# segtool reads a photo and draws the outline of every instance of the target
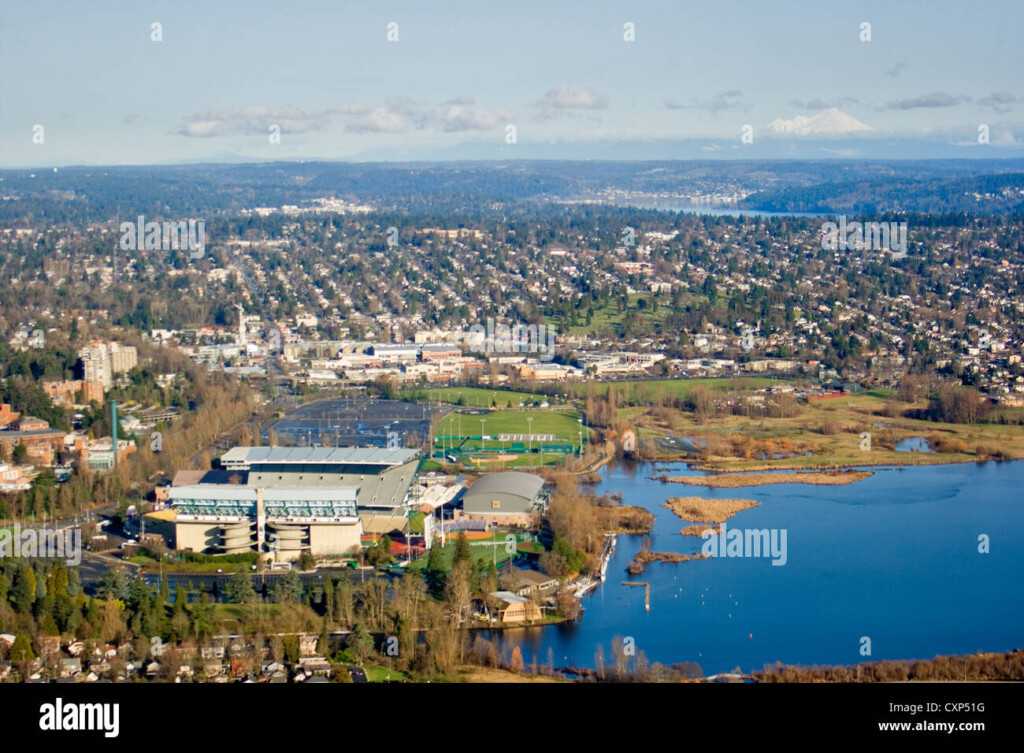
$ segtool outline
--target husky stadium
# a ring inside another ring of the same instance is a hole
[[[286,447],[234,447],[221,457],[222,472],[200,473],[199,483],[174,484],[169,492],[177,549],[208,553],[236,554],[251,551],[266,553],[271,560],[295,560],[305,551],[315,556],[349,554],[358,549],[363,531],[404,530],[409,506],[409,491],[415,485],[420,458],[419,450],[409,449]]]

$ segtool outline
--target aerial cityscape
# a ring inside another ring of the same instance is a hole
[[[200,686],[256,684],[515,686],[516,701],[539,685],[573,697],[576,686],[687,688],[686,704],[713,704],[706,684],[746,687],[791,683],[876,689],[827,712],[876,736],[916,731],[973,736],[990,730],[983,693],[1024,678],[1024,137],[1020,9],[1011,3],[929,4],[929,14],[873,2],[857,8],[747,3],[741,18],[714,4],[526,3],[513,9],[461,3],[374,5],[84,5],[44,15],[34,3],[12,3],[0,12],[0,62],[39,60],[0,83],[0,543],[0,688],[38,686],[21,701],[34,729],[135,735],[146,700],[107,687],[173,686],[159,703],[201,705]]]

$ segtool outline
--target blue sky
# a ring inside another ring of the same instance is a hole
[[[90,164],[151,164],[193,161],[323,159],[382,160],[536,156],[605,156],[619,146],[692,142],[710,156],[718,149],[739,157],[741,128],[749,123],[758,142],[812,141],[821,153],[857,153],[856,142],[918,140],[963,145],[964,156],[974,156],[978,125],[989,125],[992,144],[1012,153],[1024,140],[1024,46],[1019,43],[1024,7],[1021,2],[821,2],[444,2],[28,2],[5,0],[0,13],[0,167]],[[832,134],[835,120],[821,117],[833,107],[866,130]],[[818,116],[806,134],[797,120],[785,134],[785,122]],[[635,42],[623,40],[626,22],[635,23]],[[398,23],[398,41],[387,40],[387,23]],[[162,25],[162,41],[151,41],[151,23]],[[515,125],[517,144],[506,144],[506,126]],[[863,21],[871,23],[871,41],[860,41]],[[44,143],[32,143],[35,125],[43,125]],[[280,127],[280,144],[269,139],[272,125]]]

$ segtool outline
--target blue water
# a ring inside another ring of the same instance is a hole
[[[1024,646],[1024,462],[877,469],[869,479],[837,487],[788,484],[732,489],[715,489],[658,483],[649,464],[605,468],[603,482],[586,488],[594,493],[623,492],[623,503],[641,505],[655,514],[653,551],[699,552],[702,539],[678,535],[684,523],[662,505],[669,496],[741,497],[757,500],[762,505],[739,513],[725,524],[730,528],[774,528],[787,530],[788,563],[773,567],[769,558],[720,558],[679,563],[652,563],[641,576],[629,577],[624,568],[641,545],[641,536],[620,536],[603,585],[584,598],[585,614],[580,623],[493,633],[505,651],[519,642],[525,660],[547,664],[550,649],[555,666],[594,666],[597,646],[610,658],[613,637],[631,637],[650,663],[697,662],[708,675],[738,667],[747,672],[777,661],[793,664],[851,664],[867,660],[929,658],[936,655],[1008,650]],[[651,582],[651,612],[644,612],[643,589],[621,586],[623,579]],[[980,534],[990,536],[990,554],[979,553]],[[871,639],[871,656],[861,655],[862,636]],[[700,475],[679,464],[669,475]]]
[[[899,452],[931,452],[931,448],[927,440],[923,437],[912,437],[900,440],[895,443],[895,450]]]

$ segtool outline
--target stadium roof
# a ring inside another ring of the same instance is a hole
[[[544,486],[544,480],[541,476],[514,470],[500,473],[489,473],[479,477],[463,498],[464,502],[474,497],[488,496],[496,494],[503,494],[528,500],[535,499]]]
[[[190,486],[173,487],[170,492],[171,502],[186,501],[218,501],[255,503],[257,499],[257,488],[232,484],[202,484]],[[268,487],[263,490],[263,502],[337,502],[341,501],[354,502],[358,495],[358,487],[310,488],[292,488]]]
[[[243,447],[231,448],[221,456],[221,463],[236,465],[241,464],[359,464],[397,466],[413,460],[418,454],[416,449],[350,448],[299,447]]]
[[[180,501],[199,501],[256,502],[257,496],[257,488],[232,484],[201,484],[196,485],[172,487],[169,495],[172,503]]]

